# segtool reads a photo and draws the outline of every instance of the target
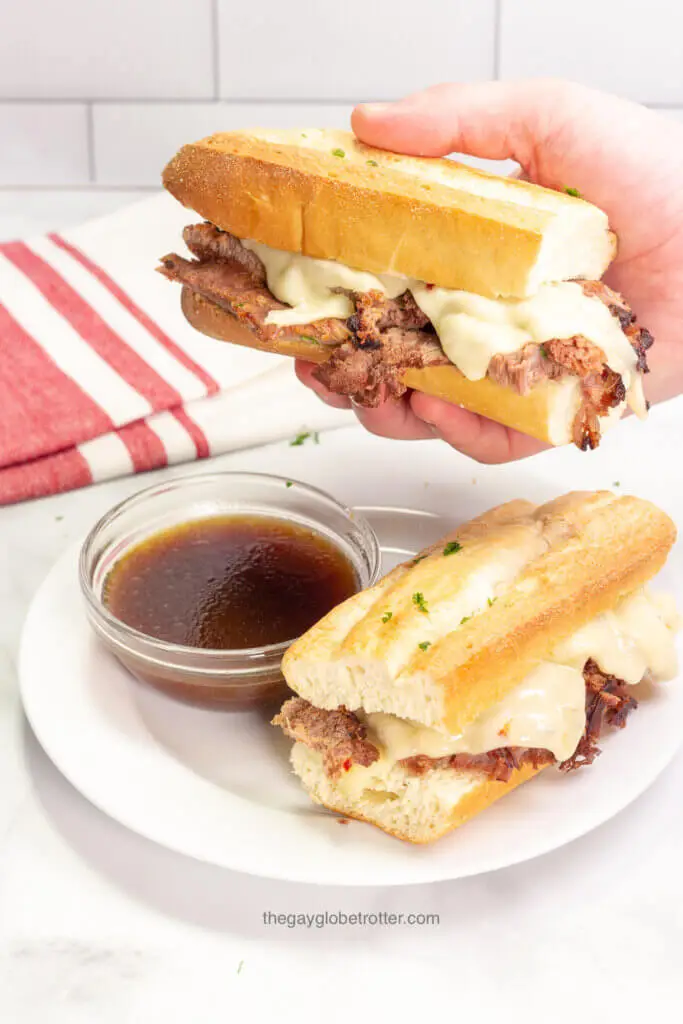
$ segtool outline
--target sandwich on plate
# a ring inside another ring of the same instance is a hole
[[[648,581],[663,566],[676,535],[670,518],[648,501],[601,492],[576,493],[540,505],[514,500],[477,517],[367,589],[339,605],[290,647],[283,661],[283,673],[295,696],[287,700],[273,722],[295,741],[290,762],[312,799],[341,814],[369,822],[401,839],[421,844],[437,839],[549,766],[566,773],[594,762],[606,731],[624,726],[647,687],[676,674],[674,635],[678,620],[671,600],[648,589]]]
[[[572,442],[582,449],[597,447],[603,430],[630,408],[643,418],[647,408],[642,383],[651,336],[638,322],[625,299],[600,281],[615,254],[617,242],[604,212],[580,198],[573,188],[561,193],[515,179],[499,177],[444,159],[407,157],[365,146],[349,132],[310,129],[293,131],[260,130],[217,134],[182,148],[163,171],[164,187],[204,220],[186,227],[183,237],[191,258],[173,254],[162,257],[160,272],[183,285],[182,308],[191,325],[208,336],[318,363],[317,376],[328,388],[368,407],[412,389],[436,395],[554,445]]]

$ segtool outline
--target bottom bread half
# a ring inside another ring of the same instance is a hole
[[[301,743],[295,743],[291,755],[291,764],[313,801],[343,815],[372,824],[398,839],[419,844],[432,842],[461,825],[535,775],[545,767],[535,768],[530,765],[515,770],[508,782],[493,781],[481,773],[434,769],[421,775],[412,774],[396,764],[385,777],[372,779],[372,788],[350,788],[344,784],[344,777],[339,781],[331,778],[324,772],[321,755]]]
[[[568,377],[561,380],[542,382],[523,395],[486,377],[480,380],[468,380],[454,365],[438,365],[406,370],[403,374],[403,382],[409,388],[444,399],[551,445],[563,445],[572,442],[572,425],[581,400],[578,378]],[[181,299],[183,313],[194,328],[213,338],[252,348],[320,363],[328,359],[334,350],[309,340],[293,338],[264,343],[250,330],[222,308],[184,286]],[[599,420],[603,431],[619,419],[623,411],[623,404]]]

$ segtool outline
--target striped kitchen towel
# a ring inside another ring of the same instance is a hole
[[[214,341],[192,330],[180,313],[179,289],[154,272],[159,256],[182,247],[181,230],[193,217],[164,193],[72,230],[23,241],[0,244],[0,505],[60,492],[106,479],[277,440],[304,429],[321,430],[349,423],[348,414],[326,407],[296,381],[290,360]]]

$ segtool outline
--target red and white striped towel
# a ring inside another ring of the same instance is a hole
[[[191,329],[180,313],[178,289],[153,271],[160,256],[181,246],[181,229],[193,216],[164,194],[69,231],[18,242],[0,244],[0,505],[59,492],[99,481],[280,439],[304,429],[320,430],[348,423],[348,414],[325,407],[296,382],[290,360],[212,341]]]

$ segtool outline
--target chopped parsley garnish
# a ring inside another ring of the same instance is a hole
[[[420,562],[428,557],[428,555],[426,554],[421,554],[423,555],[419,555],[414,558],[411,564],[414,566],[418,564]]]
[[[293,482],[291,480],[287,480],[285,486],[287,487],[285,488],[290,488],[293,486]]]
[[[573,197],[582,198],[581,194],[579,190],[573,187],[565,187],[565,193]]]
[[[467,615],[469,616],[464,616],[460,621],[460,625],[463,625],[473,617],[472,615]]]
[[[344,158],[345,156],[345,152],[343,149],[339,148],[335,148],[331,151],[333,156],[335,156],[339,158]]]
[[[621,486],[620,481],[614,481],[613,484],[614,487],[619,487]]]
[[[369,165],[375,167],[379,166],[377,161],[373,159],[369,159],[365,162]]]
[[[241,960],[239,963],[237,970],[237,974],[240,974],[244,964],[244,960]]]
[[[453,554],[458,552],[462,549],[462,545],[457,541],[451,541],[446,544],[443,550],[443,555],[445,556]]]
[[[299,339],[315,343],[317,344],[319,340],[312,336],[302,334]]]
[[[295,447],[302,446],[307,439],[312,439],[315,444],[320,444],[319,431],[313,432],[303,432],[296,436],[297,437],[290,442],[290,446]]]
[[[301,135],[302,138],[306,138],[308,137],[306,133],[302,132]]]
[[[237,309],[241,309],[244,308],[245,303],[233,303],[233,308]]]
[[[382,616],[382,617],[381,621],[386,624],[388,622],[392,619],[393,615],[394,614],[390,611],[386,611]]]
[[[59,515],[55,516],[55,521],[58,522],[62,521],[64,518],[64,516],[62,515]]]
[[[497,597],[491,598],[490,596],[487,600],[488,606],[490,607],[494,604],[497,599]]]
[[[549,358],[548,352],[546,346],[542,344],[539,347],[541,354],[544,358]]]
[[[431,646],[431,642],[429,641],[426,641],[419,643],[418,646],[422,651],[426,651]]]
[[[419,611],[425,614],[428,614],[428,608],[424,596],[423,592],[415,592],[412,596],[412,602],[415,604]]]

